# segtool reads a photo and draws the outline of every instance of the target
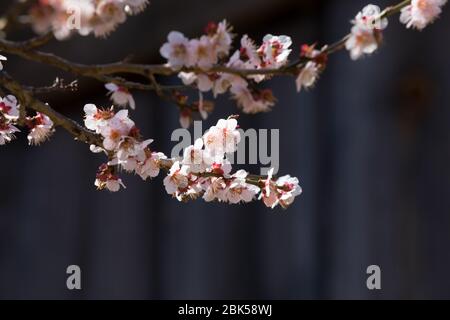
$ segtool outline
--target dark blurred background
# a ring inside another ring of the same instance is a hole
[[[27,147],[24,133],[16,142],[0,148],[0,298],[120,299],[311,299],[450,298],[450,168],[450,105],[450,44],[448,40],[450,10],[447,6],[441,19],[422,32],[407,30],[393,17],[381,50],[369,58],[353,63],[345,52],[335,54],[314,90],[296,95],[293,78],[277,79],[270,83],[279,101],[272,113],[241,117],[242,128],[281,129],[281,174],[289,173],[300,178],[304,193],[289,210],[267,210],[259,201],[245,207],[195,202],[181,205],[165,194],[162,184],[163,175],[147,184],[135,176],[123,176],[128,189],[118,194],[96,191],[93,184],[97,167],[105,160],[61,130],[47,143],[39,147]],[[64,42],[54,42],[43,49],[79,62],[90,63],[114,62],[130,55],[135,62],[160,63],[159,48],[171,30],[180,30],[190,37],[198,36],[209,21],[227,18],[240,35],[247,33],[259,41],[266,33],[291,35],[297,51],[301,43],[329,43],[349,32],[351,19],[368,1],[266,0],[189,1],[155,0],[145,13],[131,18],[106,40],[76,37]],[[156,149],[169,153],[174,143],[170,142],[171,131],[179,127],[176,107],[158,100],[152,92],[135,92],[138,108],[132,115],[146,136],[154,138]],[[80,92],[40,97],[62,112],[81,121],[84,103],[109,104],[102,84],[80,78]],[[27,85],[49,85],[57,75],[73,81],[73,76],[8,55],[6,71]],[[74,263],[82,268],[82,291],[73,292],[66,289],[66,267]],[[366,267],[373,264],[380,265],[382,272],[382,290],[374,292],[366,288]],[[203,128],[213,125],[219,118],[237,112],[234,103],[224,96]],[[10,39],[26,39],[29,33],[12,34]],[[381,7],[396,2],[391,0],[377,2]],[[0,11],[7,7],[9,1],[2,1]]]

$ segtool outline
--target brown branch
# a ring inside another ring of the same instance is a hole
[[[56,127],[61,127],[73,136],[74,136],[75,140],[103,148],[103,138],[83,127],[73,120],[56,111],[48,105],[35,98],[31,92],[14,80],[3,71],[0,75],[0,86],[5,88],[17,97],[23,107],[45,114],[51,119]],[[247,183],[262,187],[264,177],[255,175],[250,175],[247,179]],[[160,160],[159,163],[160,168],[168,172],[174,163],[173,159],[168,159],[166,160]],[[222,177],[221,175],[213,173],[206,173],[202,174],[194,174],[199,177]]]
[[[24,41],[25,42],[16,42],[0,39],[0,51],[19,56],[25,59],[48,65],[75,75],[93,78],[102,82],[113,82],[118,85],[133,89],[151,91],[155,91],[161,96],[161,92],[186,89],[186,86],[164,86],[158,85],[154,78],[155,75],[169,76],[176,75],[180,71],[200,73],[226,73],[238,75],[244,78],[253,75],[287,75],[293,76],[297,75],[306,62],[304,57],[286,66],[276,69],[261,69],[255,70],[230,68],[219,65],[213,67],[206,71],[199,68],[184,68],[181,70],[174,70],[165,65],[136,64],[123,61],[109,64],[91,65],[82,64],[70,61],[56,55],[35,50],[37,48],[45,44],[54,37],[50,34]],[[328,55],[344,49],[349,35],[347,35],[335,43],[327,46],[323,53]],[[388,17],[399,12],[412,1],[406,0],[394,6],[389,7],[384,10],[380,16],[380,18]],[[139,75],[144,77],[151,83],[147,84],[131,81],[118,76],[120,74]]]
[[[73,92],[78,90],[78,82],[79,81],[75,80],[66,85],[64,79],[56,78],[53,84],[49,86],[43,87],[30,87],[24,86],[24,89],[35,95],[38,94],[43,94],[57,92],[64,92],[69,91]]]
[[[101,137],[83,127],[71,119],[59,113],[46,104],[33,97],[32,93],[26,89],[4,72],[0,73],[0,85],[5,88],[17,97],[21,104],[21,108],[27,108],[47,115],[53,122],[55,126],[61,127],[74,136],[76,140],[92,145],[102,146],[102,141]]]

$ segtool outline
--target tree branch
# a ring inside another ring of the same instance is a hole
[[[57,126],[61,127],[74,136],[76,140],[90,144],[102,146],[102,140],[100,136],[93,133],[80,125],[71,119],[59,113],[46,104],[33,97],[32,93],[26,89],[4,72],[0,73],[0,85],[8,90],[17,97],[21,104],[21,108],[27,108],[47,115],[53,122]]]

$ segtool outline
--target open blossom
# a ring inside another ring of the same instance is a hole
[[[181,33],[177,31],[170,32],[168,36],[168,42],[163,45],[160,50],[161,55],[168,60],[167,64],[174,69],[179,69],[183,67],[189,67],[196,66],[206,71],[218,62],[219,58],[226,57],[229,53],[231,47],[232,41],[231,29],[226,19],[218,24],[214,23],[209,23],[206,29],[206,34],[197,39],[188,39]]]
[[[369,55],[373,53],[377,50],[382,39],[382,32],[388,25],[388,20],[385,18],[381,18],[381,11],[379,7],[374,5],[367,5],[362,11],[357,14],[356,18],[352,21],[354,25],[351,30],[351,33],[345,44],[346,48],[349,52],[352,60],[357,60],[365,54]]]
[[[18,128],[13,125],[14,121],[19,118],[19,111],[17,103],[17,99],[11,95],[9,95],[3,98],[0,97],[0,145],[4,145],[12,141],[15,137],[15,133],[20,132]]]
[[[193,173],[201,173],[205,172],[208,167],[214,162],[210,156],[208,152],[203,149],[204,145],[203,143],[203,139],[200,138],[196,140],[194,145],[188,147],[184,151],[183,159],[181,164],[189,167],[189,171]]]
[[[172,166],[168,175],[164,180],[164,184],[167,194],[175,194],[179,189],[183,189],[187,188],[189,183],[188,178],[188,167],[180,164],[177,160]]]
[[[239,56],[240,58],[243,62],[248,64],[248,66],[255,68],[261,65],[261,58],[258,54],[256,46],[253,40],[248,37],[248,35],[244,35],[241,39],[241,47],[239,51]]]
[[[288,48],[293,44],[291,38],[287,36],[274,36],[269,34],[264,37],[262,46],[258,49],[258,53],[262,60],[263,67],[280,68],[278,67],[284,66],[288,62],[288,58],[292,50]]]
[[[296,83],[297,91],[300,92],[302,88],[308,88],[312,87],[315,83],[319,75],[320,68],[319,67],[314,61],[310,61],[306,63],[306,64],[302,69],[299,74],[296,80]]]
[[[95,133],[100,133],[101,129],[107,124],[110,119],[114,117],[114,113],[112,109],[104,110],[99,109],[93,104],[87,104],[84,108],[85,116],[85,120],[84,122],[87,129],[97,132]]]
[[[226,120],[222,119],[218,121],[217,125],[210,128],[208,132],[204,135],[203,139],[205,147],[212,155],[222,155],[226,153],[234,152],[237,150],[237,146],[241,139],[241,135],[237,128],[238,124],[236,119],[231,118]]]
[[[116,29],[118,25],[124,23],[127,16],[125,10],[124,4],[120,1],[116,0],[100,0],[97,5],[95,13],[95,19],[92,19],[92,26],[95,36],[99,37],[103,37],[108,35]]]
[[[297,196],[302,195],[302,190],[300,186],[297,178],[294,178],[288,175],[280,178],[275,181],[273,178],[273,174],[274,170],[272,169],[268,172],[268,176],[264,183],[264,187],[260,195],[260,199],[262,199],[265,205],[270,208],[274,208],[278,205],[280,205],[285,209],[291,205]]]
[[[163,160],[168,158],[162,153],[160,153],[148,151],[146,159],[142,162],[138,163],[138,164],[135,171],[143,180],[147,180],[149,178],[153,178],[158,176],[160,172],[159,161]]]
[[[0,121],[0,145],[5,145],[5,144],[10,142],[11,141],[15,138],[15,133],[20,132],[20,130],[13,125],[8,123],[1,120]]]
[[[225,192],[226,188],[226,182],[224,178],[220,177],[213,177],[205,183],[204,183],[203,187],[205,188],[205,192],[203,196],[203,199],[207,202],[217,201],[224,202],[227,200]]]
[[[103,145],[106,150],[115,150],[121,141],[123,137],[127,136],[135,125],[133,121],[128,117],[128,110],[120,110],[114,117],[108,120],[106,125],[100,128],[100,133],[104,138]]]
[[[365,28],[358,25],[354,25],[351,31],[351,35],[346,42],[346,49],[350,52],[351,60],[357,60],[365,54],[371,54],[375,52],[378,48],[381,34],[377,30]]]
[[[306,44],[301,47],[301,57],[309,60],[302,68],[299,73],[297,77],[296,82],[297,91],[300,92],[304,88],[308,89],[314,85],[318,78],[320,73],[326,66],[327,61],[328,57],[326,53],[326,46],[319,50],[315,49],[315,45],[310,46]]]
[[[105,85],[105,87],[109,92],[111,99],[116,105],[123,107],[129,106],[130,108],[134,110],[136,106],[135,101],[128,89],[117,85],[113,83],[109,83]]]
[[[192,66],[191,47],[188,39],[181,33],[176,31],[171,31],[168,36],[168,42],[163,45],[160,50],[161,55],[168,60],[168,65],[174,69],[178,69],[184,66]]]
[[[199,39],[194,39],[190,41],[191,54],[191,58],[194,65],[204,70],[207,70],[213,66],[218,62],[218,57],[210,37],[204,35]]]
[[[358,13],[353,23],[367,29],[371,29],[384,30],[388,25],[388,18],[381,18],[381,10],[379,6],[370,4],[364,7],[362,11]]]
[[[113,169],[109,166],[107,164],[103,164],[99,169],[99,170],[96,176],[95,185],[100,190],[108,190],[112,192],[117,192],[119,191],[121,187],[126,188],[122,181],[118,176],[113,173]]]
[[[254,199],[260,191],[260,188],[252,184],[248,184],[246,181],[248,174],[245,170],[240,170],[233,175],[231,182],[225,192],[225,196],[228,202],[232,204],[237,204],[241,202],[248,203],[254,200]]]
[[[145,161],[147,157],[146,151],[148,146],[154,141],[150,139],[141,142],[131,135],[137,135],[133,132],[130,136],[124,137],[121,140],[118,146],[115,154],[115,158],[108,163],[109,166],[119,165],[126,171],[131,172],[137,170],[138,164]]]
[[[230,50],[233,38],[230,31],[231,29],[226,19],[218,24],[214,23],[210,23],[207,28],[207,34],[209,34],[211,38],[211,41],[213,48],[218,56],[227,56]]]
[[[400,19],[401,23],[405,24],[407,28],[415,28],[419,30],[423,30],[427,26],[432,23],[438,18],[442,11],[442,7],[447,3],[447,0],[412,0],[411,4],[402,9]]]
[[[285,209],[291,205],[297,196],[302,195],[302,189],[299,185],[298,179],[290,176],[291,175],[287,175],[279,178],[276,182],[277,187],[278,191],[279,204]]]
[[[0,97],[0,111],[1,113],[6,119],[11,120],[17,120],[19,117],[19,108],[18,103],[16,97],[12,96],[13,95],[9,95],[3,98]]]
[[[30,128],[30,132],[27,138],[30,145],[38,145],[42,143],[48,139],[53,133],[54,129],[53,130],[54,125],[53,121],[46,115],[38,112],[36,116],[31,118],[29,116],[27,119],[27,124]]]

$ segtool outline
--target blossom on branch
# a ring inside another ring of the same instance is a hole
[[[30,22],[35,32],[41,34],[52,31],[57,39],[62,40],[68,38],[72,33],[76,32],[83,36],[93,34],[97,37],[102,37],[106,36],[117,28],[117,26],[125,22],[128,15],[139,13],[146,7],[149,2],[148,0],[38,0],[31,8],[29,12]]]
[[[19,116],[19,108],[18,103],[16,97],[12,95],[9,95],[3,98],[0,97],[0,111],[3,117],[4,117],[9,120],[17,120]]]
[[[104,86],[109,92],[108,94],[110,95],[111,99],[116,105],[121,107],[125,107],[129,106],[130,108],[134,110],[136,106],[135,101],[133,97],[127,88],[120,86],[117,85],[113,83],[108,83]]]
[[[300,92],[303,88],[307,89],[313,86],[317,80],[321,71],[325,69],[328,58],[327,54],[325,53],[326,47],[322,48],[322,50],[316,50],[314,45],[311,46],[307,45],[303,45],[301,49],[301,58],[309,61],[301,68],[296,80],[297,91]]]
[[[401,23],[405,24],[407,28],[415,28],[419,30],[423,30],[427,26],[432,23],[438,18],[442,11],[442,7],[447,3],[447,0],[412,0],[411,4],[402,9],[400,19]]]
[[[28,139],[30,145],[39,145],[49,139],[49,137],[53,134],[54,130],[54,124],[52,120],[46,115],[42,113],[37,112],[36,116],[32,117],[27,117],[26,121],[27,125],[30,129],[27,139]]]
[[[118,176],[114,174],[113,170],[114,169],[106,164],[102,164],[100,167],[96,176],[95,185],[100,190],[108,190],[112,192],[117,192],[119,191],[121,187],[126,188],[122,181]]]
[[[356,18],[351,22],[355,25],[351,28],[351,32],[345,44],[346,49],[350,52],[351,60],[358,60],[363,56],[372,54],[377,50],[382,40],[382,32],[388,25],[388,20],[381,17],[381,10],[378,6],[372,5],[367,5],[362,11],[357,14]]]

